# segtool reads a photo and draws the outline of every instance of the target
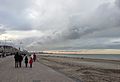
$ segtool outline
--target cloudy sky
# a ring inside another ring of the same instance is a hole
[[[69,50],[90,49],[119,49],[120,47],[120,0],[0,0],[0,39],[1,41],[6,39],[7,41],[11,40],[11,43],[15,44],[19,44],[20,42],[24,43],[22,45],[25,49],[32,50]]]

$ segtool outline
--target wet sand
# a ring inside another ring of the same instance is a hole
[[[44,64],[44,65],[48,66],[57,71],[60,72],[73,79],[76,80],[84,82],[120,82],[120,61],[112,60],[95,59],[77,58],[61,57],[45,56],[41,55],[43,56],[38,56],[39,63],[40,62]]]

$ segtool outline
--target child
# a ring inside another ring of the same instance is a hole
[[[26,55],[25,57],[25,65],[27,68],[28,61],[28,57]]]
[[[32,65],[33,61],[32,57],[30,57],[29,64],[30,64],[30,68],[32,68]]]

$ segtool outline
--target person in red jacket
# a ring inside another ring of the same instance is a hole
[[[30,68],[32,68],[32,65],[33,61],[32,57],[30,57],[29,64],[30,64]]]

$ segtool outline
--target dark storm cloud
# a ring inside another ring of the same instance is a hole
[[[74,18],[74,16],[70,18],[69,22],[70,21],[69,27],[64,30],[61,30],[63,31],[57,33],[56,31],[56,37],[59,37],[65,39],[63,40],[78,39],[84,37],[88,38],[92,37],[96,38],[94,37],[119,37],[120,35],[119,31],[120,29],[120,10],[115,7],[117,6],[112,7],[114,6],[110,6],[110,4],[104,4],[100,6],[99,6],[93,14],[91,15],[86,19],[81,19],[81,16],[78,15],[78,16]],[[86,21],[87,19],[87,23]]]
[[[47,36],[43,36],[44,38],[39,39],[35,44],[37,43],[38,44],[54,46],[56,46],[52,44],[64,44],[67,46],[59,46],[60,50],[62,48],[80,48],[115,48],[115,45],[117,44],[113,44],[110,42],[108,41],[112,38],[120,38],[120,32],[119,34],[120,26],[120,9],[118,8],[120,0],[116,0],[115,5],[110,5],[115,3],[106,3],[99,6],[94,12],[89,15],[86,16],[86,14],[82,19],[81,15],[76,14],[78,15],[69,16],[69,22],[66,28],[64,29],[56,30],[56,31],[52,33]],[[84,39],[90,40],[89,39],[89,38],[93,38],[93,40],[91,42],[85,42],[90,44],[85,45],[84,43],[81,43],[81,41],[84,41],[85,43]],[[80,41],[79,47],[75,45],[77,38],[79,43]],[[99,43],[100,39],[97,38],[101,38],[102,39],[102,43]],[[68,45],[65,43],[63,42],[68,42],[68,44]],[[70,44],[74,44],[73,45],[69,46]],[[73,41],[71,42],[68,41]],[[95,43],[94,41],[95,39]]]
[[[120,10],[115,7],[117,6],[110,6],[110,4],[104,4],[100,6],[99,6],[96,11],[95,11],[93,15],[92,15],[87,19],[86,20],[90,21],[88,22],[87,22],[83,20],[82,23],[80,22],[77,23],[81,24],[76,26],[74,23],[74,22],[73,20],[72,22],[73,24],[71,25],[74,25],[74,26],[65,30],[64,33],[62,31],[62,35],[67,39],[75,39],[83,37],[91,37],[89,36],[94,37],[119,37],[120,35],[119,31],[120,29]],[[78,17],[76,20],[78,19],[79,18],[80,20],[81,18],[79,16]],[[76,22],[75,20],[75,22],[76,24]]]
[[[120,32],[119,34],[120,26],[120,0],[117,0],[113,3],[104,3],[102,4],[92,12],[93,2],[97,0],[88,1],[90,0],[51,0],[53,1],[45,0],[0,0],[0,24],[4,26],[5,27],[0,27],[0,34],[5,33],[5,31],[11,30],[11,31],[15,30],[20,31],[33,30],[37,30],[41,31],[45,35],[39,37],[35,37],[27,38],[23,39],[24,42],[26,46],[38,46],[35,48],[46,48],[51,49],[49,48],[56,49],[68,49],[87,48],[107,48],[113,46],[115,46],[111,48],[115,48],[116,43],[112,43],[108,41],[114,38],[120,38]],[[90,11],[92,13],[87,13]],[[99,42],[101,39],[101,43]],[[35,34],[38,35],[40,34]]]

